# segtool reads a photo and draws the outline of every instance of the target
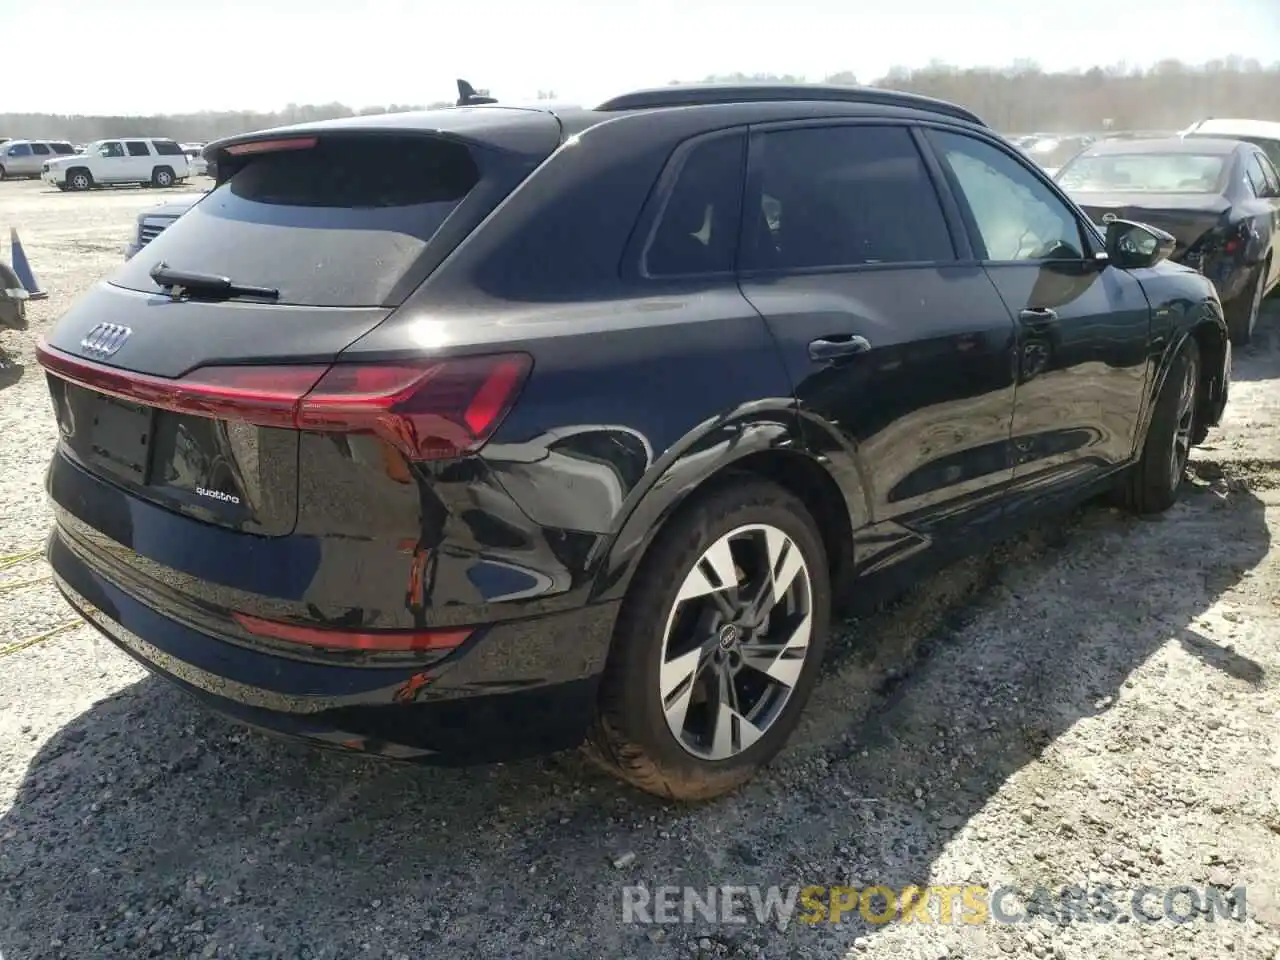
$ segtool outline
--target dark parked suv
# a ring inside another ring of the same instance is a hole
[[[236,137],[213,145],[219,185],[65,315],[39,347],[61,432],[46,482],[57,514],[48,557],[69,602],[117,645],[212,706],[251,725],[357,751],[402,758],[482,762],[588,742],[593,756],[638,787],[675,798],[706,798],[735,787],[783,746],[814,684],[837,599],[880,597],[936,563],[1034,517],[1110,490],[1138,512],[1171,505],[1190,449],[1222,415],[1231,364],[1221,306],[1209,280],[1166,259],[1170,236],[1120,221],[1103,237],[1045,175],[965,109],[877,89],[763,86],[673,88],[630,94],[585,111],[484,106],[326,122]]]

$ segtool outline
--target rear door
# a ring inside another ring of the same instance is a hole
[[[1134,454],[1151,363],[1149,303],[1139,283],[1129,274],[1097,260],[1096,238],[1052,187],[1011,150],[994,140],[952,130],[930,129],[928,136],[960,205],[972,243],[1018,328],[1017,391],[1013,422],[1016,497],[1009,502],[1015,510],[1038,503],[1046,492],[1065,493],[1125,464]]]
[[[1000,498],[1011,475],[1008,446],[1013,406],[1013,323],[989,279],[956,243],[911,128],[903,124],[826,122],[761,126],[752,133],[740,268],[742,291],[770,325],[793,383],[810,443],[829,457],[847,483],[846,496],[863,499],[874,526],[860,536],[863,559],[879,553],[873,569],[999,516]]]
[[[49,145],[43,142],[31,142],[32,157],[32,161],[30,165],[30,172],[34,174],[41,172],[44,163],[53,158],[54,154]]]
[[[1265,256],[1265,251],[1274,248],[1277,235],[1280,234],[1280,182],[1277,182],[1275,170],[1261,150],[1250,149],[1245,164],[1245,171],[1252,196],[1250,203],[1256,229],[1263,242],[1259,253]],[[1269,289],[1280,274],[1280,257],[1272,256],[1270,273],[1264,280],[1264,287]]]
[[[135,181],[150,181],[155,163],[148,142],[140,140],[123,141],[127,156],[126,165],[127,174],[123,179]]]

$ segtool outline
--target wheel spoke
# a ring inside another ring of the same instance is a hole
[[[766,532],[766,542],[768,551],[769,567],[772,584],[772,603],[775,604],[783,598],[796,576],[803,567],[803,560],[795,544],[781,532],[770,527]]]
[[[743,751],[760,739],[764,732],[722,701],[716,713],[712,745],[710,759],[725,759]]]
[[[662,664],[660,681],[663,708],[672,731],[683,731],[690,702],[704,652],[701,646]]]
[[[710,548],[688,574],[677,597],[677,604],[686,600],[711,594],[737,586],[738,580],[736,569],[727,539],[721,539]]]
[[[804,666],[811,630],[811,616],[806,613],[785,641],[757,642],[744,643],[741,648],[745,664],[789,688],[794,687]]]

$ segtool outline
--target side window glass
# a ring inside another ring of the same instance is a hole
[[[907,127],[850,125],[782,130],[758,134],[753,154],[752,184],[758,184],[759,192],[748,198],[744,215],[744,269],[788,270],[873,264],[954,261],[956,256],[938,196]]]
[[[40,143],[34,143],[31,145],[32,151],[35,155],[45,156],[50,155],[50,149],[46,144]]]
[[[128,141],[125,145],[128,151],[129,156],[134,157],[142,157],[149,156],[150,152],[146,143],[139,141]]]
[[[1080,226],[1072,210],[1044,184],[1011,156],[990,144],[965,135],[931,131],[930,134],[969,208],[987,259],[1000,262],[1085,258]]]
[[[11,156],[30,156],[32,152],[30,145],[24,143],[22,144],[16,144],[9,148],[8,155]]]
[[[1280,176],[1271,162],[1266,156],[1259,156],[1258,158],[1268,189],[1269,195],[1273,197],[1280,197]]]
[[[663,207],[644,253],[645,272],[650,276],[700,275],[733,272],[739,233],[743,176],[745,164],[745,133],[714,138],[699,144],[684,155],[674,186]]]
[[[100,149],[101,156],[108,158],[116,158],[125,156],[123,148],[119,142],[107,142],[102,145]]]

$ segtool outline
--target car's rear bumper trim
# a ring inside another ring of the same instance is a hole
[[[439,665],[381,666],[308,663],[245,648],[199,631],[156,610],[119,588],[68,547],[56,527],[50,537],[49,558],[56,586],[89,623],[138,662],[223,713],[249,725],[327,745],[403,759],[432,758],[441,762],[483,762],[545,753],[579,744],[589,720],[618,604],[602,604],[526,621],[507,621],[487,627],[481,639],[458,658]]]

